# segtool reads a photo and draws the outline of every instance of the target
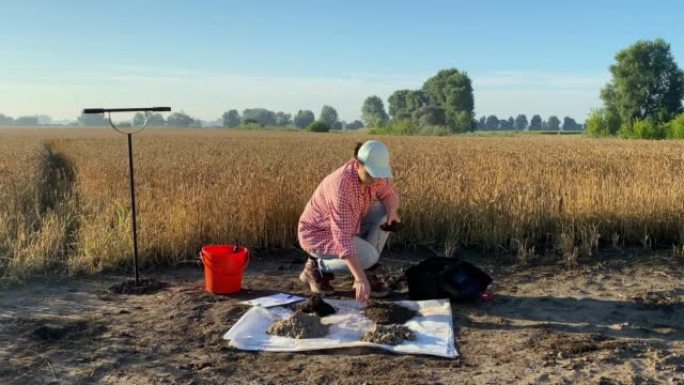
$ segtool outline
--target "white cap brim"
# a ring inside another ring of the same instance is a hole
[[[392,179],[393,175],[391,169],[388,167],[373,167],[368,165],[364,165],[364,166],[368,172],[372,177],[377,179],[384,178]]]

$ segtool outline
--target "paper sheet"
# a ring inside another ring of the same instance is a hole
[[[279,293],[269,296],[261,297],[247,301],[239,302],[242,304],[253,306],[258,306],[266,308],[270,307],[286,305],[292,303],[296,302],[303,301],[305,298],[290,294],[284,293]]]

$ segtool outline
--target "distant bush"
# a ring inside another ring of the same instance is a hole
[[[248,120],[243,122],[242,122],[240,126],[237,128],[244,130],[260,130],[264,128],[264,126],[260,123],[256,121],[252,120]]]
[[[425,126],[420,128],[418,135],[429,136],[447,136],[451,134],[451,132],[449,128],[445,126],[440,126],[434,125],[432,126]]]
[[[404,119],[397,121],[393,121],[382,127],[374,127],[369,129],[368,133],[372,135],[395,135],[410,136],[414,135],[433,136],[444,136],[449,135],[452,133],[448,126],[444,125],[423,125],[419,126],[416,120]]]
[[[328,125],[321,121],[315,121],[309,125],[306,129],[307,131],[314,132],[328,132],[330,131],[330,127]]]
[[[591,136],[596,137],[603,137],[611,135],[606,124],[604,115],[602,110],[595,110],[591,112],[589,117],[586,121],[586,133]]]
[[[668,138],[679,139],[684,139],[684,114],[680,114],[670,121],[667,126],[668,134]]]
[[[646,119],[644,120],[637,120],[631,124],[626,123],[622,125],[620,132],[621,136],[626,138],[643,139],[664,139],[667,135],[667,129],[666,125],[653,123],[651,120]]]

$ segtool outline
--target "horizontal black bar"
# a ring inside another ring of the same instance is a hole
[[[110,109],[104,108],[87,108],[83,110],[83,114],[98,114],[108,112],[148,112],[146,111],[153,112],[170,112],[172,108],[168,107],[148,107],[146,108],[114,108]]]

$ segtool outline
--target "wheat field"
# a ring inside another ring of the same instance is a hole
[[[351,158],[355,142],[376,138],[384,141],[391,151],[396,185],[402,199],[400,214],[406,226],[390,240],[390,248],[425,244],[448,251],[458,247],[511,251],[524,262],[538,254],[551,254],[570,261],[589,256],[599,247],[681,247],[684,241],[684,143],[673,141],[626,141],[554,136],[492,137],[373,137],[362,134],[317,134],[290,132],[207,130],[147,130],[134,138],[140,255],[142,266],[168,264],[195,259],[203,244],[236,242],[257,249],[296,248],[296,223],[306,202],[322,178]],[[126,137],[105,129],[4,129],[0,131],[0,276],[10,280],[48,271],[87,273],[129,266],[132,252]]]

